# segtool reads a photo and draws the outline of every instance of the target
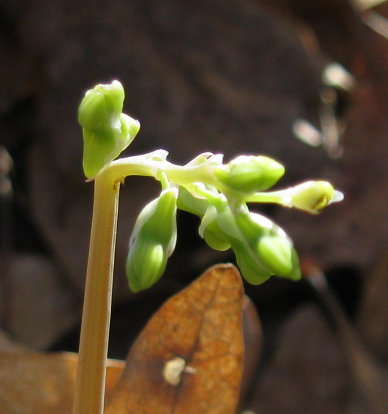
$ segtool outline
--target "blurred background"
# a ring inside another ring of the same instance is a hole
[[[91,217],[93,185],[85,182],[82,170],[82,137],[77,121],[77,107],[87,88],[119,78],[126,91],[125,112],[140,120],[143,129],[125,154],[148,152],[160,148],[168,149],[172,162],[185,163],[202,151],[223,152],[226,160],[243,153],[268,155],[282,162],[288,169],[278,188],[309,179],[326,179],[345,193],[345,201],[326,210],[318,217],[271,206],[256,207],[287,229],[301,257],[307,280],[297,283],[276,279],[246,290],[258,309],[262,325],[263,341],[260,360],[255,359],[241,406],[255,413],[388,413],[387,397],[381,391],[388,383],[388,261],[387,250],[388,200],[388,3],[382,0],[135,0],[87,1],[64,0],[38,1],[0,0],[0,324],[2,335],[36,350],[77,350]],[[125,358],[134,336],[165,299],[182,288],[213,263],[234,261],[233,255],[211,251],[197,236],[198,220],[183,213],[179,215],[178,245],[162,280],[148,292],[132,295],[127,287],[124,266],[130,232],[139,209],[158,193],[153,180],[130,178],[122,189],[120,210],[110,350],[110,357]]]

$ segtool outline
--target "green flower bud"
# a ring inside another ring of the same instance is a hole
[[[309,212],[313,214],[317,214],[324,208],[331,203],[341,201],[343,198],[343,194],[333,188],[331,184],[325,181],[309,181],[289,189],[292,200],[292,205],[296,208]]]
[[[268,228],[272,222],[264,217],[257,215],[259,219],[257,223],[251,219],[245,221],[246,216],[253,215],[246,209],[242,209],[234,214],[228,205],[223,211],[219,213],[214,223],[218,226],[216,234],[220,236],[230,244],[235,254],[237,263],[240,269],[242,275],[249,283],[257,285],[262,283],[268,279],[272,274],[269,270],[265,268],[261,262],[256,250],[257,240],[265,232],[269,232]]]
[[[161,277],[165,270],[168,258],[172,253],[175,247],[177,234],[176,225],[176,212],[177,208],[176,204],[178,192],[176,188],[171,188],[163,191],[158,199],[154,200],[145,207],[140,214],[135,224],[133,232],[130,241],[130,247],[126,265],[126,271],[130,287],[133,292],[137,292],[150,287]]]
[[[265,190],[271,187],[281,178],[285,171],[284,166],[272,159],[265,156],[247,156],[243,155],[238,157],[226,164],[215,166],[213,169],[214,174],[217,179],[232,190],[241,193],[248,194]]]
[[[88,91],[81,103],[79,109],[78,120],[83,130],[84,146],[83,163],[84,173],[87,178],[92,178],[106,165],[119,156],[122,151],[128,147],[135,137],[140,129],[140,125],[138,121],[122,113],[124,97],[124,91],[121,83],[117,81],[113,81],[110,85],[98,85],[93,89]]]
[[[84,98],[81,103],[79,108],[78,119],[80,125],[85,128],[92,129],[102,129],[109,128],[115,120],[122,112],[125,95],[123,87],[121,83],[115,80],[110,84],[101,84],[97,85],[92,89],[87,91]]]
[[[274,275],[296,279],[300,277],[299,263],[297,255],[293,247],[292,242],[283,230],[269,219],[257,213],[252,213],[246,208],[242,208],[235,213],[235,223],[237,228],[240,233],[240,239],[238,243],[232,241],[232,247],[235,252],[238,263],[242,263],[245,270],[246,278],[249,282],[257,284],[269,277],[268,275]]]
[[[220,230],[230,242],[234,242],[236,240],[240,242],[245,242],[244,236],[242,235],[240,230],[236,224],[235,214],[233,213],[228,205],[218,214],[216,218],[216,222]]]
[[[162,244],[144,243],[140,248],[137,246],[136,254],[130,255],[129,254],[126,266],[126,271],[130,288],[132,292],[136,293],[142,290],[144,290],[152,286],[161,276],[165,270],[167,262],[167,258],[164,250]]]
[[[231,247],[229,242],[225,238],[215,219],[217,215],[216,208],[215,206],[210,206],[208,201],[194,196],[186,189],[184,187],[180,187],[177,203],[179,209],[189,212],[196,215],[201,218],[201,225],[199,231],[200,235],[211,248],[218,251],[225,251]],[[215,213],[214,217],[208,221],[210,208],[214,209]]]
[[[232,246],[228,240],[227,236],[223,233],[218,224],[216,220],[211,223],[204,229],[202,237],[209,246],[215,250],[220,251],[225,251],[227,250]]]
[[[292,244],[288,238],[276,236],[264,236],[258,241],[257,250],[261,261],[265,267],[278,276],[286,276],[291,273],[293,268],[292,257],[292,252],[293,248]]]
[[[243,244],[235,241],[232,245],[232,248],[235,254],[237,264],[240,270],[242,275],[247,282],[254,285],[258,285],[265,282],[267,280],[272,276],[272,273],[267,269],[262,266],[257,257],[252,250],[246,248]]]
[[[259,214],[250,212],[248,208],[244,208],[237,211],[235,215],[236,224],[246,240],[252,248],[256,248],[258,238],[262,237],[269,234],[272,229],[276,226],[271,220]]]
[[[179,209],[190,213],[202,218],[205,214],[210,203],[206,199],[196,197],[185,188],[180,186],[179,189],[179,193],[177,201],[177,205]]]

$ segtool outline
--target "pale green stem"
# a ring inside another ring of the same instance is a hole
[[[293,205],[292,198],[287,189],[286,190],[282,190],[270,192],[258,192],[248,196],[244,198],[244,201],[248,203],[248,202],[267,203],[272,203],[281,205],[285,207],[292,207]]]
[[[120,183],[106,177],[106,174],[102,174],[95,179],[95,187],[93,213],[88,265],[87,271],[79,354],[78,368],[73,410],[73,414],[102,414],[104,409],[104,400],[108,335],[110,321],[113,269],[116,235],[119,192]]]
[[[160,161],[151,159],[146,155],[135,156],[126,158],[122,158],[114,161],[106,168],[105,173],[108,169],[110,175],[114,175],[120,181],[129,175],[150,176],[157,177],[158,171],[162,171],[165,173],[169,180],[181,185],[185,185],[197,182],[202,182],[211,185],[216,185],[217,181],[213,177],[208,164],[204,163],[199,165],[189,166],[179,166],[163,160]]]
[[[137,156],[115,161],[106,167],[95,179],[95,187],[93,213],[83,312],[79,352],[79,359],[73,410],[73,414],[102,414],[104,409],[104,399],[107,353],[110,319],[115,247],[117,226],[118,207],[120,182],[124,181],[125,177],[132,175],[155,176],[160,171],[170,170],[174,178],[181,177],[179,181],[190,182],[196,174],[197,179],[200,168],[194,167],[183,169],[166,162],[148,159],[144,156]]]
[[[73,414],[102,414],[104,410],[104,401],[107,353],[110,319],[115,247],[120,183],[128,176],[133,175],[156,177],[161,170],[171,180],[179,184],[186,184],[198,181],[209,182],[209,168],[205,165],[180,167],[163,160],[152,159],[146,155],[116,160],[107,166],[95,177],[95,188],[91,234],[87,272],[79,352],[79,359],[73,409]]]

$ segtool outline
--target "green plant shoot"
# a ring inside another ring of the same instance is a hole
[[[224,165],[222,154],[202,154],[183,167],[168,163],[166,151],[158,151],[153,153],[135,157],[124,158],[118,161],[123,173],[132,165],[144,166],[141,175],[149,175],[158,180],[163,175],[163,185],[168,186],[168,190],[163,190],[159,198],[146,207],[140,215],[131,238],[129,254],[126,267],[131,289],[137,291],[147,288],[159,279],[165,268],[167,259],[174,249],[176,237],[176,207],[191,212],[200,218],[200,234],[211,247],[217,250],[233,249],[242,274],[248,282],[258,285],[273,275],[295,279],[300,278],[299,261],[291,240],[286,233],[269,219],[251,212],[247,206],[248,202],[269,202],[297,208],[315,214],[331,203],[342,199],[342,194],[334,189],[330,183],[322,181],[309,181],[291,188],[274,192],[267,192],[283,175],[286,169],[278,162],[266,156],[239,156]],[[83,128],[84,144],[84,169],[87,179],[94,177],[125,149],[132,141],[139,129],[139,122],[122,113],[124,90],[118,80],[109,85],[99,85],[87,93],[80,106],[79,121]]]
[[[138,121],[123,113],[124,90],[120,82],[114,80],[111,84],[99,85],[87,92],[80,105],[78,119],[82,129],[84,141],[83,167],[86,179],[95,181],[94,207],[80,344],[80,354],[73,414],[99,414],[103,412],[105,368],[109,322],[118,203],[119,187],[126,177],[133,175],[154,177],[161,185],[160,195],[144,207],[137,220],[130,241],[126,269],[131,290],[137,292],[150,287],[159,280],[165,270],[168,258],[174,251],[177,236],[176,215],[178,209],[197,215],[199,223],[199,234],[211,248],[221,251],[232,249],[241,272],[246,281],[254,285],[262,283],[274,275],[295,280],[301,277],[298,256],[291,240],[285,231],[268,218],[256,212],[251,211],[248,205],[254,203],[274,203],[287,207],[292,207],[316,214],[329,205],[342,200],[343,195],[326,181],[309,181],[283,190],[269,191],[285,173],[284,165],[266,156],[239,156],[227,163],[223,162],[223,154],[202,153],[183,166],[170,163],[167,159],[168,151],[158,150],[147,154],[115,159],[130,145],[141,127]]]

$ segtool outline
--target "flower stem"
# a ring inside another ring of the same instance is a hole
[[[171,177],[178,182],[190,183],[195,179],[208,178],[208,166],[179,167],[162,160],[155,159],[151,155],[136,156],[114,161],[105,167],[95,178],[95,186],[92,225],[89,252],[80,341],[76,385],[73,409],[73,414],[103,414],[104,404],[106,366],[111,307],[114,261],[117,226],[119,191],[120,184],[127,176],[134,175],[157,177],[162,172],[165,185]]]
[[[91,235],[82,322],[80,342],[77,378],[73,410],[73,414],[102,414],[104,409],[104,400],[106,364],[110,318],[114,257],[117,223],[119,192],[119,182],[114,181],[111,175],[102,173],[96,177]]]
[[[269,192],[258,192],[250,195],[245,198],[245,202],[268,203],[278,204],[287,207],[293,207],[292,198],[289,193],[289,189],[285,190],[281,190]]]

